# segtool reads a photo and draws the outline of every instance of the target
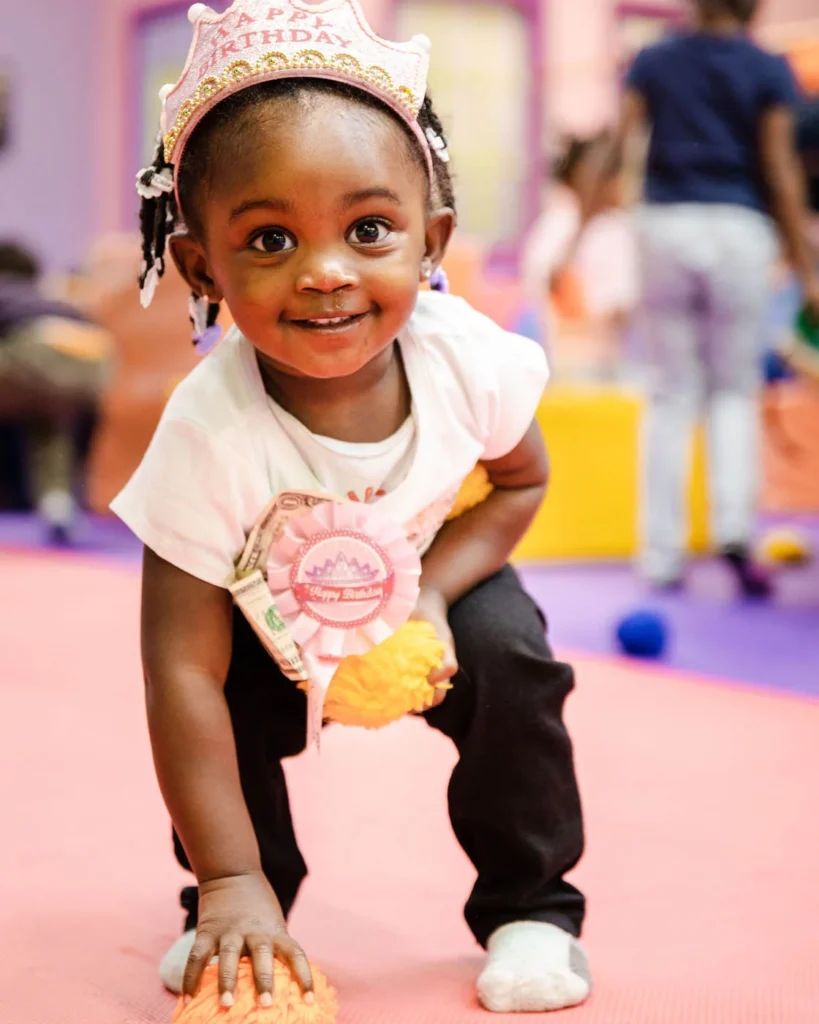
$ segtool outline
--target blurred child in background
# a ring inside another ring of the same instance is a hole
[[[525,293],[540,317],[541,337],[548,340],[555,375],[607,380],[617,376],[622,356],[622,334],[631,317],[637,298],[636,256],[630,214],[622,209],[619,176],[615,168],[608,172],[589,209],[582,209],[583,197],[589,193],[589,183],[608,148],[611,136],[605,132],[587,138],[569,137],[553,167],[542,213],[531,230],[523,253],[522,272]]]
[[[637,220],[642,282],[642,311],[650,374],[650,407],[646,421],[641,569],[652,584],[667,588],[682,582],[686,536],[685,491],[693,424],[704,404],[706,411],[713,536],[723,559],[732,567],[746,596],[764,597],[771,584],[750,555],[760,459],[758,392],[761,381],[761,328],[768,301],[770,269],[777,254],[777,226],[783,247],[802,283],[805,303],[819,313],[819,282],[809,249],[802,173],[793,146],[793,109],[799,96],[787,61],[756,46],[747,33],[757,0],[696,0],[693,27],[639,52],[627,77],[619,128],[608,154],[609,166],[641,132],[650,131],[644,201]],[[604,189],[605,173],[598,169],[588,195],[593,197]]]
[[[75,469],[77,454],[77,428],[82,418],[94,410],[107,374],[110,347],[107,333],[91,323],[71,305],[45,297],[39,287],[40,269],[35,256],[14,243],[0,243],[0,419],[20,421],[25,426],[28,479],[32,500],[53,541],[68,542],[76,516]]]

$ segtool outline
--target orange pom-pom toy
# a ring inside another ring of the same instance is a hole
[[[228,1008],[221,1006],[218,985],[218,963],[210,964],[204,972],[199,992],[186,1007],[181,999],[172,1018],[172,1024],[336,1024],[338,1008],[335,992],[323,974],[311,963],[315,1000],[312,1005],[305,1003],[302,991],[287,965],[277,959],[274,964],[274,1004],[270,1007],[260,1007],[255,987],[251,963],[244,958],[240,963],[234,1005]]]

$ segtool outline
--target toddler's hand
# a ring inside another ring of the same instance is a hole
[[[444,645],[444,652],[442,665],[427,677],[432,685],[445,682],[457,673],[458,669],[453,637],[449,626],[447,602],[439,591],[422,587],[416,607],[410,618],[416,620],[429,622],[434,628],[439,638]],[[437,691],[430,707],[437,707],[445,698],[447,690],[442,689]]]
[[[233,1006],[239,960],[244,952],[250,955],[260,1006],[271,1006],[273,1001],[274,956],[286,962],[301,985],[308,1003],[313,1001],[313,982],[307,958],[298,944],[289,936],[279,902],[265,876],[260,872],[211,880],[199,886],[199,921],[196,938],[184,975],[183,996],[192,997],[198,989],[203,971],[214,956],[219,958],[219,987],[222,1005]]]

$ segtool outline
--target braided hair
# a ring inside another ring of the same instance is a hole
[[[174,191],[154,190],[157,194],[141,198],[139,215],[142,246],[142,264],[138,282],[140,289],[144,288],[149,275],[155,273],[158,279],[165,275],[167,239],[182,223]],[[168,171],[173,176],[173,165],[166,163],[164,152],[164,140],[160,134],[155,150],[153,163],[140,174],[139,183],[149,188],[157,177]],[[219,303],[209,303],[206,327],[214,326],[219,314]]]
[[[178,169],[165,161],[163,140],[159,138],[152,163],[140,176],[140,183],[156,196],[141,200],[140,217],[143,261],[139,281],[141,289],[150,275],[163,276],[165,271],[167,237],[183,226],[195,235],[201,235],[201,224],[196,201],[200,184],[210,174],[216,149],[214,139],[218,132],[235,124],[238,116],[274,98],[296,99],[305,93],[337,95],[386,113],[402,127],[413,157],[428,178],[428,164],[420,143],[408,126],[391,108],[377,98],[351,85],[330,80],[302,78],[277,80],[258,84],[231,95],[208,112],[191,134]],[[449,208],[455,211],[454,187],[448,164],[434,146],[430,146],[432,158],[433,179],[429,184],[429,202],[432,209]],[[442,123],[427,93],[419,111],[417,124],[425,134],[430,130],[448,146]],[[149,188],[154,180],[162,174],[175,176],[179,204],[173,192]],[[209,303],[206,326],[214,325],[219,315],[219,303]]]

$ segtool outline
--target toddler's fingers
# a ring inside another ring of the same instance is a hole
[[[444,683],[457,673],[458,669],[457,663],[454,659],[450,662],[445,662],[438,668],[434,670],[429,674],[428,679],[429,683],[433,686],[440,683]]]
[[[441,637],[444,644],[444,651],[441,665],[429,674],[428,679],[430,684],[434,685],[445,682],[457,673],[458,669],[458,665],[453,643],[450,637]]]
[[[438,685],[434,691],[429,706],[430,709],[439,706],[444,700],[451,686],[442,686]]]
[[[308,960],[303,950],[290,936],[276,943],[276,951],[289,965],[294,976],[299,983],[305,995],[305,1002],[312,1003],[314,999],[314,984]]]
[[[216,952],[216,939],[206,932],[198,932],[187,962],[183,982],[183,997],[193,997],[198,991],[203,971]]]
[[[274,959],[272,945],[269,939],[258,936],[250,936],[246,941],[247,948],[251,956],[254,978],[260,1005],[265,1006],[272,1006],[274,999]]]
[[[219,958],[218,973],[220,1000],[222,1006],[229,1007],[233,1005],[235,1001],[234,995],[237,979],[239,962],[244,946],[244,941],[241,935],[234,933],[230,933],[221,937],[219,948]]]

